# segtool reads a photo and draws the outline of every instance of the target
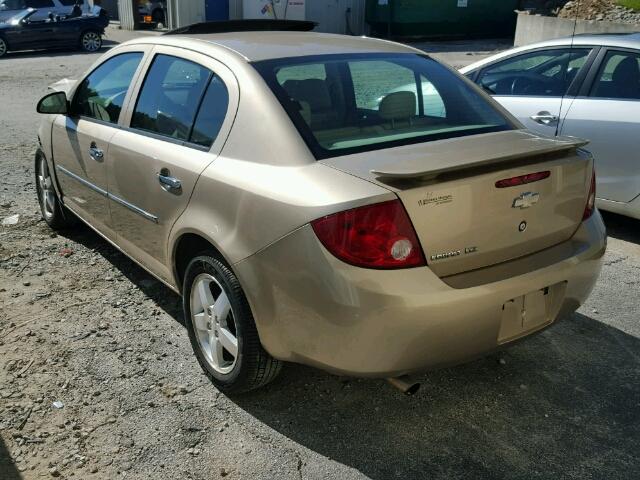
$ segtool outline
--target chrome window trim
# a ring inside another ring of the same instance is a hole
[[[130,203],[123,199],[108,192],[74,173],[59,165],[56,165],[56,168],[63,173],[82,184],[88,188],[113,201],[125,207],[147,219],[155,223],[159,223],[158,217]]]
[[[161,141],[166,141],[166,142],[185,147],[190,148],[204,152],[210,152],[212,147],[207,147],[194,143],[183,140],[177,139],[164,135],[148,131],[133,127],[128,126],[122,126],[124,127],[119,127],[119,129],[150,138]]]

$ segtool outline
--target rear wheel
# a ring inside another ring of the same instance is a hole
[[[281,369],[281,362],[271,357],[262,347],[250,308],[241,286],[232,271],[218,260],[212,252],[207,252],[191,260],[186,270],[183,289],[183,305],[186,324],[192,346],[199,363],[214,385],[220,390],[226,393],[240,393],[261,387],[274,379]]]
[[[7,53],[8,49],[8,47],[6,42],[1,36],[0,38],[0,57],[2,57]]]
[[[80,46],[83,51],[91,53],[96,52],[102,47],[102,37],[99,32],[93,31],[86,31],[81,35],[80,42]]]
[[[39,203],[43,219],[52,229],[57,230],[69,227],[73,225],[74,221],[73,215],[63,207],[59,200],[53,184],[53,178],[50,173],[47,162],[44,156],[40,155],[36,160],[36,189]]]

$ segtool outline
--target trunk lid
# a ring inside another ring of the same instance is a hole
[[[593,166],[591,156],[578,148],[587,142],[573,138],[544,138],[523,130],[518,130],[444,140],[323,160],[325,164],[383,186],[395,192],[403,203],[413,223],[431,269],[442,277],[497,264],[545,249],[569,239],[581,222],[588,195]],[[548,171],[548,177],[526,184],[497,188],[497,181]]]

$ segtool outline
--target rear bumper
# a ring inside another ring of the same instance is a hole
[[[391,271],[371,270],[354,267],[339,261],[323,248],[308,225],[299,229],[262,251],[236,264],[234,268],[248,296],[263,345],[276,358],[315,366],[335,373],[371,377],[394,376],[462,362],[482,355],[512,340],[531,334],[578,308],[589,295],[597,279],[606,247],[606,231],[598,212],[583,223],[569,242],[572,248],[564,248],[562,258],[554,258],[554,263],[538,268],[528,259],[526,274],[521,272],[523,260],[512,261],[515,277],[503,269],[479,278],[463,279],[463,283],[476,282],[474,286],[454,287],[436,276],[428,267]],[[553,301],[549,302],[546,320],[521,330],[517,335],[505,336],[505,315],[503,306],[512,300],[551,286]]]

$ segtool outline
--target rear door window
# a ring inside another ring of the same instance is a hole
[[[130,127],[165,137],[206,147],[211,147],[223,123],[228,107],[228,91],[222,80],[210,70],[194,62],[180,58],[161,54],[156,56],[148,72],[138,98]]]
[[[592,50],[588,48],[538,50],[501,61],[483,69],[477,79],[477,83],[494,95],[535,96],[561,97],[565,95],[569,87],[585,63]]]
[[[590,96],[597,98],[625,99],[640,100],[640,54],[636,53],[617,51],[609,51],[604,60],[592,88]]]
[[[223,81],[215,75],[211,80],[200,106],[189,141],[204,147],[210,147],[214,142],[220,130],[225,119],[229,103],[229,98],[228,91]]]
[[[136,71],[143,56],[142,52],[133,52],[118,55],[107,60],[86,77],[80,85],[73,99],[72,110],[74,114],[110,123],[117,123],[119,118],[126,95]]]
[[[201,99],[213,72],[198,64],[184,59],[166,55],[157,55],[147,74],[134,111],[131,127],[177,140],[188,141]]]

